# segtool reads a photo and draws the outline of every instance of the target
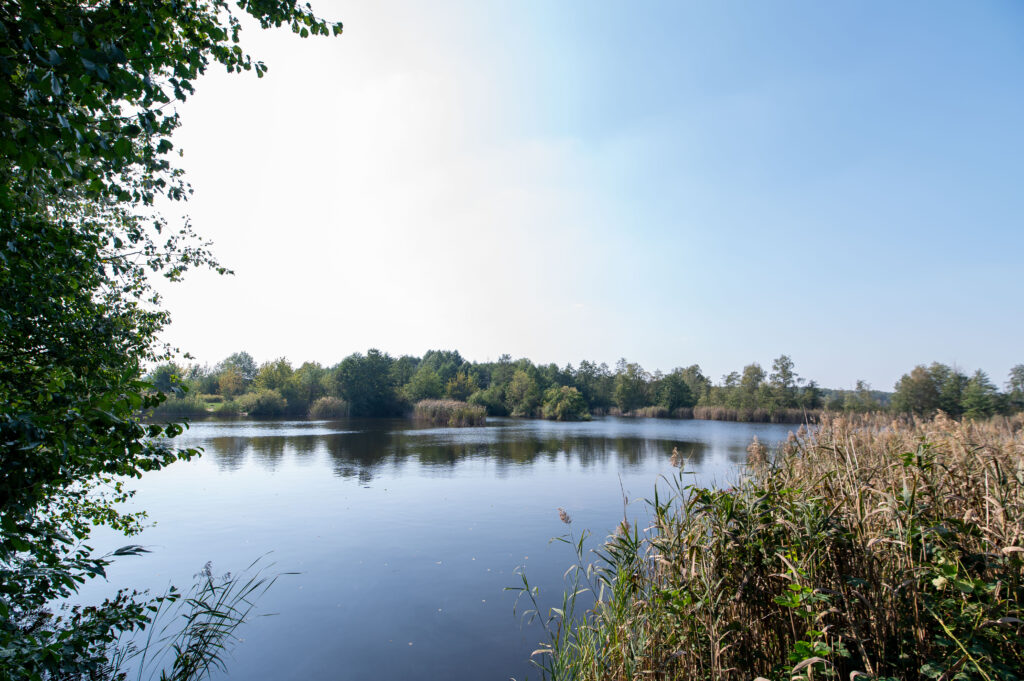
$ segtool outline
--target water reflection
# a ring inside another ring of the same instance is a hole
[[[249,437],[215,437],[203,443],[204,448],[207,455],[212,454],[214,460],[222,471],[234,471],[239,469],[243,466],[250,443]]]
[[[541,636],[512,615],[513,595],[504,588],[520,583],[512,571],[525,564],[532,584],[540,587],[541,609],[559,604],[571,552],[550,537],[590,530],[595,543],[612,531],[627,512],[636,520],[647,506],[624,501],[646,496],[668,468],[673,447],[689,460],[686,467],[702,485],[729,477],[754,435],[766,443],[784,440],[789,427],[712,422],[609,418],[581,424],[495,418],[479,429],[419,428],[406,421],[268,422],[204,422],[193,425],[176,444],[206,448],[204,458],[145,476],[137,498],[161,524],[148,528],[138,542],[156,549],[142,561],[118,561],[116,582],[132,588],[165,589],[167,579],[184,584],[204,562],[240,567],[271,550],[280,569],[296,573],[280,581],[262,598],[259,609],[279,615],[250,621],[228,678],[267,681],[319,679],[405,681],[535,678],[528,661]],[[556,508],[565,507],[575,520],[568,530],[559,519]],[[109,551],[125,543],[121,537],[110,540]]]
[[[688,466],[700,466],[708,456],[720,456],[734,464],[745,459],[745,449],[755,431],[734,423],[725,428],[712,422],[600,419],[590,423],[570,424],[494,419],[485,427],[468,429],[418,428],[402,420],[350,420],[335,422],[248,422],[202,423],[193,426],[186,438],[201,446],[222,471],[236,471],[250,458],[264,470],[275,471],[285,458],[312,460],[319,456],[328,456],[335,476],[358,479],[367,484],[383,466],[396,469],[409,459],[440,474],[468,460],[485,460],[495,463],[499,475],[519,466],[528,466],[539,460],[552,461],[563,459],[575,462],[583,469],[614,464],[627,471],[661,458],[667,461],[675,447],[688,462]],[[775,427],[779,439],[785,435],[785,427]],[[764,425],[755,429],[763,433]]]

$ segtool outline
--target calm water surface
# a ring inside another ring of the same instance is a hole
[[[468,429],[416,428],[407,421],[380,420],[320,422],[207,422],[194,424],[179,442],[207,450],[200,460],[179,463],[136,482],[136,502],[157,524],[133,540],[153,550],[145,556],[119,559],[110,571],[111,584],[162,591],[171,583],[185,587],[208,560],[216,573],[242,568],[269,551],[275,571],[300,573],[283,576],[257,604],[261,616],[243,626],[225,678],[259,681],[339,679],[427,680],[524,679],[540,676],[527,660],[543,636],[536,624],[527,626],[513,615],[514,594],[503,589],[521,584],[517,569],[523,569],[546,603],[557,604],[562,592],[562,574],[574,558],[568,546],[549,539],[589,529],[599,539],[609,534],[622,518],[624,493],[629,517],[643,517],[642,497],[650,496],[660,475],[672,475],[669,459],[674,446],[687,455],[698,482],[727,485],[735,477],[753,435],[768,443],[784,439],[790,427],[703,421],[633,420],[606,418],[584,423],[491,419],[486,427]],[[95,537],[94,546],[104,552],[128,542],[108,534]],[[83,596],[101,598],[111,585],[91,584]],[[574,520],[569,527],[560,522],[556,508],[565,507]]]

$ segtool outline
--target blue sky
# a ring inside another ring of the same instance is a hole
[[[457,3],[320,3],[320,13],[346,22],[340,40],[301,41],[287,32],[247,31],[247,46],[271,67],[267,79],[210,74],[182,110],[184,165],[197,191],[188,212],[236,277],[198,276],[166,293],[175,321],[167,337],[205,362],[244,348],[263,360],[281,355],[330,363],[372,346],[397,354],[453,347],[479,361],[507,353],[544,362],[637,360],[651,370],[698,363],[713,377],[787,352],[801,374],[839,388],[862,378],[884,390],[916,363],[939,361],[987,370],[1000,385],[1011,365],[1023,362],[1024,140],[1024,5],[1017,3],[625,3],[476,1]]]

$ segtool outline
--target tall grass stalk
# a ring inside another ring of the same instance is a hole
[[[214,576],[211,564],[207,563],[188,592],[183,594],[172,587],[163,597],[159,598],[149,622],[147,634],[141,644],[133,643],[125,647],[116,661],[119,668],[129,664],[134,668],[136,681],[199,681],[209,678],[214,671],[226,672],[225,656],[237,641],[236,631],[250,616],[257,601],[273,584],[280,574],[268,574],[269,564],[258,568],[259,558],[237,575]],[[116,674],[111,678],[122,678]]]
[[[673,477],[668,498],[657,489],[649,505],[649,526],[641,532],[624,524],[594,556],[584,556],[581,541],[562,608],[548,611],[547,639],[537,657],[546,678],[561,680],[664,679],[934,679],[1019,680],[1024,662],[1024,419],[958,423],[941,416],[929,421],[888,421],[881,417],[827,418],[812,432],[802,428],[773,453],[756,441],[750,446],[748,473],[731,489],[710,489],[687,483],[683,472]],[[578,598],[591,591],[597,603],[580,608]],[[524,578],[523,592],[536,607],[536,595]]]

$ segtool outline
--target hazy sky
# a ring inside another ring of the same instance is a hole
[[[395,355],[451,347],[478,361],[509,353],[544,362],[635,360],[652,370],[699,363],[711,377],[788,353],[800,374],[832,387],[847,387],[860,377],[885,390],[916,363],[940,361],[988,371],[1001,386],[1010,366],[1024,360],[1024,4],[1017,2],[678,3],[534,2],[373,2],[314,4],[323,16],[346,23],[342,38],[302,40],[287,31],[246,30],[243,43],[271,68],[266,78],[211,73],[181,110],[185,123],[177,139],[195,194],[186,211],[235,276],[194,275],[165,294],[174,319],[166,338],[211,364],[241,348],[263,361],[278,356],[331,363],[374,346]]]

